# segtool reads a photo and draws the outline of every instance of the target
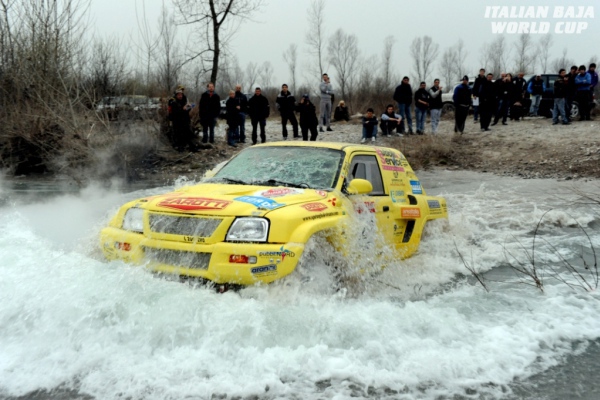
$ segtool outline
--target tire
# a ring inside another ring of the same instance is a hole
[[[572,104],[570,118],[572,120],[579,116],[579,107],[577,102],[573,102]]]
[[[444,103],[442,107],[442,115],[446,114],[447,113],[454,113],[455,109],[454,104],[452,103]]]

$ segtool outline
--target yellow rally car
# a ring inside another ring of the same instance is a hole
[[[202,183],[161,195],[139,199],[125,204],[100,233],[100,245],[106,257],[144,264],[154,271],[204,279],[219,284],[251,285],[260,282],[269,283],[286,276],[295,270],[312,235],[324,235],[334,250],[344,254],[344,246],[349,245],[345,230],[357,214],[369,215],[385,245],[401,258],[408,257],[417,250],[425,224],[429,220],[447,217],[446,200],[440,197],[428,196],[404,156],[396,149],[342,143],[308,142],[276,142],[247,148],[216,169],[207,173]]]

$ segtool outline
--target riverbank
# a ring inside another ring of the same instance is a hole
[[[437,135],[431,135],[428,125],[424,136],[413,135],[401,137],[377,137],[377,145],[401,149],[415,170],[438,168],[487,172],[499,175],[522,177],[526,179],[547,178],[564,180],[587,178],[600,178],[600,121],[574,122],[569,126],[552,125],[552,120],[541,117],[531,117],[519,122],[509,121],[507,125],[498,124],[485,133],[469,117],[464,134],[454,134],[454,120],[446,119],[441,121]],[[225,124],[221,121],[216,130],[216,143],[195,153],[177,153],[166,145],[157,148],[154,158],[135,168],[133,179],[161,179],[172,180],[183,175],[197,180],[206,170],[227,159],[243,148],[251,145],[251,139],[235,148],[227,145],[225,139]],[[318,141],[328,141],[360,143],[362,128],[358,120],[345,123],[332,124],[332,132],[319,133]],[[268,142],[283,140],[279,118],[268,120],[266,132]],[[293,137],[291,126],[287,125],[289,140]],[[246,131],[251,132],[251,126],[247,124]]]

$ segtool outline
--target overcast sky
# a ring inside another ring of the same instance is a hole
[[[550,60],[561,56],[564,48],[568,49],[568,57],[576,60],[577,64],[587,63],[592,56],[599,55],[600,19],[600,2],[593,0],[564,1],[554,0],[539,1],[477,0],[448,1],[444,0],[414,1],[398,0],[326,0],[325,13],[325,25],[327,37],[339,28],[357,35],[360,49],[363,55],[372,56],[381,54],[385,37],[392,34],[396,41],[394,49],[394,70],[399,75],[410,75],[412,67],[409,49],[412,40],[418,36],[428,35],[441,46],[436,65],[440,64],[443,51],[463,38],[468,52],[466,64],[472,73],[479,70],[481,47],[498,37],[492,33],[492,22],[548,22],[554,40]],[[265,4],[261,11],[253,16],[254,22],[250,21],[241,25],[230,46],[243,69],[250,62],[261,64],[265,61],[270,61],[274,68],[273,83],[289,81],[287,67],[282,58],[282,53],[292,43],[297,43],[301,62],[298,69],[300,81],[310,59],[306,53],[305,35],[308,29],[307,12],[310,5],[310,0],[264,0]],[[160,0],[91,0],[92,25],[97,36],[137,37],[136,4],[139,11],[144,1],[148,20],[152,26],[156,26],[162,4]],[[542,11],[539,7],[548,7],[549,15],[546,19],[485,18],[487,6],[516,6],[533,7],[536,12]],[[576,4],[574,12],[587,11],[587,18],[554,18],[555,7]],[[573,23],[587,23],[587,27],[579,34],[563,34],[555,32],[565,28],[564,22]],[[518,34],[504,34],[510,44],[516,41]],[[335,85],[335,72],[331,66],[328,70]],[[173,10],[172,2],[164,0],[168,7]],[[536,43],[542,35],[533,34]],[[434,75],[441,75],[437,66]],[[590,19],[590,7],[594,15]]]

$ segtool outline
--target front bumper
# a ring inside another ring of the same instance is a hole
[[[146,238],[143,234],[135,233],[112,227],[107,227],[100,232],[100,244],[106,258],[110,260],[120,260],[146,266],[153,271],[184,276],[207,279],[216,283],[227,283],[243,285],[252,285],[260,282],[269,283],[279,279],[291,273],[295,268],[304,250],[304,243],[284,244],[240,243],[221,242],[212,244],[186,243]],[[256,256],[256,264],[238,263],[230,262],[230,255]]]

